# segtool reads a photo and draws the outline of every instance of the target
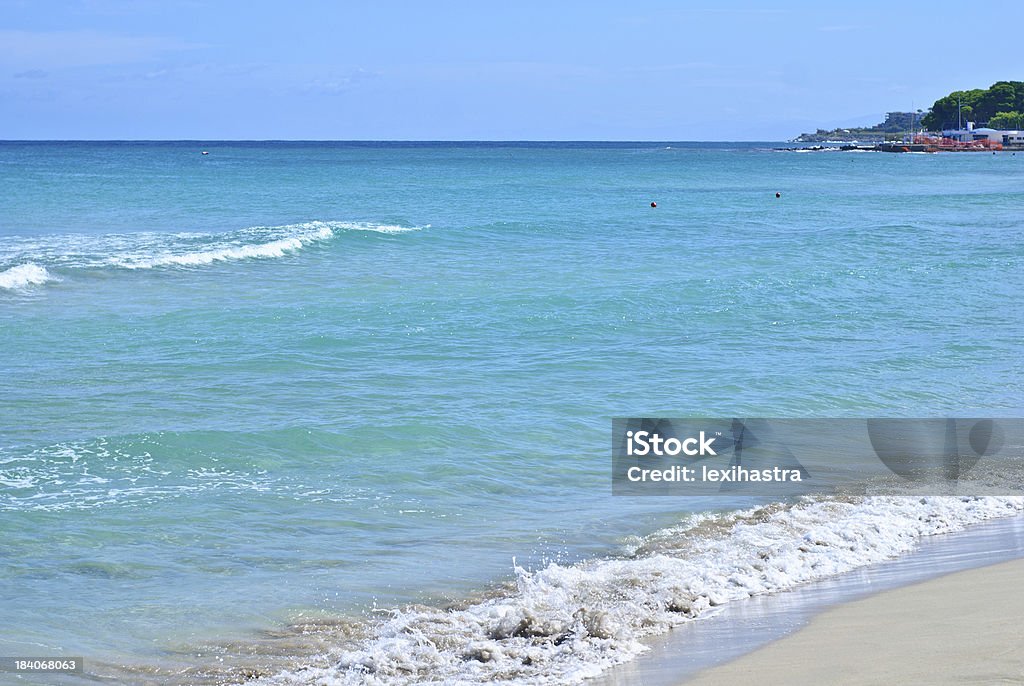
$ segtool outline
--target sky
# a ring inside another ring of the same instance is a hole
[[[905,2],[801,2],[530,0],[507,2],[428,0],[290,0],[0,0],[0,139],[597,140],[786,140],[813,129],[876,124],[886,111],[923,109],[952,90],[987,87],[997,80],[1024,80],[1024,54],[1009,27],[1024,26],[1024,3]]]

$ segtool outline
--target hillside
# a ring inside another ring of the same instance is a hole
[[[934,131],[956,128],[959,121],[965,123],[971,120],[979,126],[987,126],[997,129],[1020,129],[1024,123],[1024,81],[999,81],[987,89],[977,89],[953,92],[936,101],[929,112],[922,119],[922,125],[929,130]],[[958,118],[958,100],[960,107],[960,113]]]
[[[881,142],[889,138],[897,138],[913,130],[926,130],[936,132],[948,129],[954,129],[971,121],[978,127],[986,126],[996,129],[1024,129],[1024,81],[999,81],[987,89],[978,89],[955,91],[937,100],[927,112],[888,112],[884,122],[871,127],[838,128],[831,130],[818,129],[815,133],[802,133],[794,142],[857,141],[865,143]]]
[[[892,138],[910,131],[915,121],[919,127],[921,114],[912,112],[888,112],[883,122],[870,127],[861,127],[839,128],[831,130],[818,129],[815,133],[803,133],[793,141],[798,142],[853,141],[865,143],[874,142],[883,142],[887,137]]]

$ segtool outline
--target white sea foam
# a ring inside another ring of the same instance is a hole
[[[418,231],[425,228],[430,228],[430,225],[407,227],[396,225],[377,224],[362,222],[353,223],[349,222],[347,223],[335,223],[338,230],[357,231],[366,231],[378,233],[392,234],[403,233],[414,231]]]
[[[368,231],[380,233],[398,233],[417,230],[421,227],[405,227],[364,223],[312,221],[306,223],[276,227],[256,227],[213,239],[209,249],[188,251],[175,246],[157,254],[124,254],[112,256],[108,263],[117,266],[132,269],[147,269],[166,266],[201,266],[223,261],[251,259],[279,258],[317,242],[328,240],[343,231]],[[194,240],[197,236],[190,234],[186,237]]]
[[[416,231],[427,227],[360,222],[313,221],[279,226],[259,226],[223,233],[179,232],[175,233],[153,232],[96,235],[86,234],[60,234],[10,239],[0,249],[0,263],[26,263],[0,273],[0,288],[14,288],[56,280],[44,266],[55,266],[64,269],[150,269],[166,267],[200,267],[215,263],[239,260],[280,258],[347,232],[366,232],[394,234]]]
[[[49,273],[45,268],[32,263],[27,263],[12,267],[0,273],[0,289],[12,290],[25,288],[29,286],[38,285],[57,280],[54,276]]]
[[[283,477],[264,470],[240,466],[229,468],[212,463],[193,467],[172,465],[153,456],[153,448],[160,449],[163,444],[159,434],[143,434],[137,436],[117,439],[99,438],[93,441],[61,443],[43,446],[24,454],[12,454],[0,446],[0,497],[0,513],[33,511],[52,513],[113,507],[133,507],[179,497],[210,493],[273,493],[301,501],[306,504],[324,502],[348,502],[372,497],[360,487],[328,488],[304,480],[301,476]]]
[[[394,610],[389,618],[369,627],[368,635],[331,653],[328,667],[308,665],[265,678],[262,683],[336,685],[367,684],[575,684],[646,650],[640,639],[713,613],[716,606],[760,594],[771,593],[897,556],[913,548],[921,537],[959,530],[972,523],[1024,511],[1024,498],[965,498],[947,497],[879,497],[842,500],[807,500],[795,505],[779,505],[724,515],[704,515],[676,529],[662,531],[640,542],[631,556],[566,566],[555,564],[533,572],[516,567],[516,590],[456,611],[418,606]]]
[[[175,254],[170,252],[151,257],[143,256],[122,256],[112,257],[110,261],[112,265],[133,269],[147,269],[165,266],[200,266],[222,261],[256,258],[269,258],[282,257],[289,252],[296,251],[313,241],[328,238],[333,232],[319,238],[303,236],[282,239],[261,243],[220,248],[209,250]]]

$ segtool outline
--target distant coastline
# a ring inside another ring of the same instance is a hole
[[[972,123],[976,126],[995,130],[1018,131],[1024,128],[1024,81],[998,81],[988,88],[954,91],[935,101],[927,111],[919,110],[912,112],[888,112],[884,122],[870,127],[837,128],[830,130],[819,129],[813,133],[802,133],[791,142],[808,143],[844,142],[877,143],[900,139],[905,134],[912,135],[920,131],[943,132],[954,129],[959,130]]]
[[[914,112],[888,112],[884,121],[871,127],[855,127],[837,128],[829,130],[819,129],[813,133],[800,133],[792,142],[805,143],[847,142],[872,143],[881,143],[887,140],[894,139],[912,130],[921,119],[920,113]]]

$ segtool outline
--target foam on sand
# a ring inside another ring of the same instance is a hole
[[[49,273],[45,268],[32,263],[27,263],[12,267],[0,273],[0,288],[10,290],[20,289],[35,285],[41,285],[58,279]]]
[[[840,499],[807,499],[793,505],[779,504],[736,513],[700,515],[682,526],[660,532],[637,542],[627,556],[566,566],[554,564],[532,572],[515,566],[515,591],[455,610],[418,606],[393,609],[387,619],[374,622],[361,638],[339,647],[328,656],[328,666],[304,666],[264,679],[264,683],[317,685],[447,683],[563,684],[580,682],[647,650],[640,639],[664,632],[678,624],[709,616],[718,606],[754,595],[772,593],[893,557],[914,548],[920,537],[955,531],[980,521],[1024,511],[1024,498],[968,498],[948,497],[883,497]]]

